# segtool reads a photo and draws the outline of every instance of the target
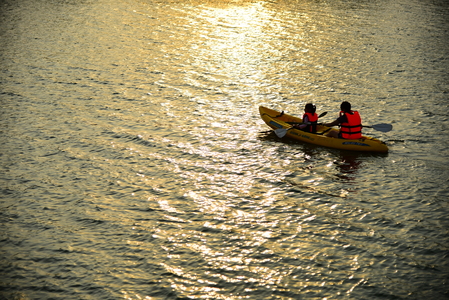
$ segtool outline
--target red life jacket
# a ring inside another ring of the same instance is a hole
[[[351,111],[350,113],[342,111],[341,110],[340,115],[341,116],[346,115],[347,121],[348,122],[342,123],[340,125],[340,129],[341,137],[345,139],[358,139],[362,137],[362,123],[361,118],[358,112],[356,111]]]
[[[318,115],[316,113],[312,113],[306,112],[303,116],[303,121],[307,115],[307,117],[310,124],[308,124],[303,130],[305,131],[315,133],[318,119]]]

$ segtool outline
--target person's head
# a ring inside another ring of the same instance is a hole
[[[315,105],[311,103],[307,103],[305,106],[305,112],[311,113],[315,113],[316,109],[316,106]]]
[[[351,104],[349,102],[345,101],[343,102],[342,102],[340,107],[341,109],[341,111],[348,112],[352,111],[351,110]]]

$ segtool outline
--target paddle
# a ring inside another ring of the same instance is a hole
[[[294,128],[292,127],[291,127],[287,129],[285,128],[281,128],[277,129],[274,131],[276,135],[280,138],[284,137],[286,135],[288,130]],[[303,124],[305,123],[293,122],[286,122],[291,125],[299,124]],[[320,118],[326,115],[327,113],[328,112],[323,112],[317,117]],[[310,124],[312,123],[308,123],[306,124]]]
[[[378,131],[384,132],[388,132],[392,130],[393,126],[391,124],[387,124],[381,123],[383,124],[379,124],[368,126],[363,126],[361,127],[367,128],[371,128]],[[280,138],[284,137],[287,133],[287,131],[293,128],[294,127],[287,128],[289,129],[283,128],[277,129],[274,131],[276,135]],[[299,124],[303,124],[301,123],[296,123]]]

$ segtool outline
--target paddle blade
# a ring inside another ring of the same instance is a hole
[[[383,132],[388,132],[392,130],[393,126],[390,124],[375,124],[377,125],[367,126],[366,127],[375,129],[375,130]]]
[[[317,117],[319,118],[323,117],[328,114],[326,113],[328,112],[324,112],[322,113]]]
[[[280,129],[277,129],[274,131],[276,135],[280,138],[284,137],[287,133],[287,129],[283,128],[278,128]]]

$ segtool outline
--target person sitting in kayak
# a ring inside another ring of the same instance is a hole
[[[316,109],[316,106],[311,103],[307,103],[304,110],[305,112],[302,118],[303,119],[303,123],[298,125],[295,125],[294,127],[307,132],[316,133],[316,128],[318,119],[318,115],[315,113]]]
[[[338,133],[334,131],[331,131],[325,135],[329,137],[348,139],[358,139],[362,137],[362,123],[361,118],[358,112],[351,110],[351,104],[346,101],[342,102],[340,107],[341,109],[339,118],[334,121],[330,123],[323,123],[324,126],[333,127],[331,126],[340,125],[340,130]]]

